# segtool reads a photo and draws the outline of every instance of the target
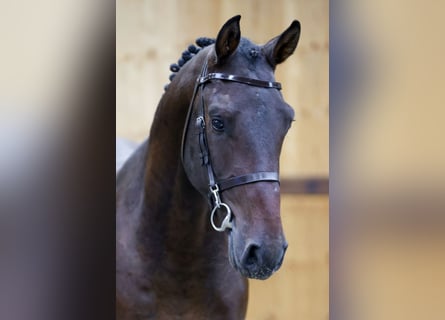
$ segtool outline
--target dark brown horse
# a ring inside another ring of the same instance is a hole
[[[189,62],[173,66],[172,71],[178,71],[159,103],[150,133],[150,137],[131,155],[117,175],[117,319],[244,319],[247,306],[247,278],[266,279],[280,268],[287,246],[280,219],[280,191],[278,179],[279,159],[283,140],[293,120],[294,112],[284,100],[280,91],[281,85],[274,80],[274,68],[293,53],[299,40],[300,24],[295,20],[287,30],[261,47],[240,36],[239,15],[227,21],[221,29],[214,43],[199,50],[192,50],[193,56],[186,57]]]

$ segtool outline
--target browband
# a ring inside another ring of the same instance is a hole
[[[249,85],[267,88],[273,88],[281,90],[281,84],[278,82],[274,82],[261,80],[228,74],[220,73],[210,73],[206,75],[198,78],[198,83],[203,84],[211,80],[215,79],[219,80],[232,81]]]

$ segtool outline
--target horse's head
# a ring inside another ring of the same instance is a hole
[[[287,30],[264,45],[259,46],[240,36],[239,20],[241,16],[236,16],[225,23],[218,34],[215,44],[200,53],[207,68],[202,69],[200,76],[222,74],[197,86],[186,125],[183,144],[183,161],[185,170],[192,185],[206,197],[210,194],[213,207],[218,206],[214,219],[216,225],[221,225],[221,219],[231,210],[231,224],[227,223],[229,240],[229,258],[232,265],[244,275],[251,278],[266,279],[281,266],[287,245],[283,232],[280,214],[280,186],[276,179],[279,168],[279,158],[284,137],[290,127],[294,117],[293,109],[285,102],[274,79],[274,69],[294,52],[298,42],[300,33],[300,25],[298,21],[294,21]],[[212,175],[215,180],[213,187],[224,185],[221,181],[229,181],[227,190],[209,193],[209,183],[212,187]],[[218,204],[218,200],[228,206]],[[224,76],[233,78],[224,80]],[[209,152],[209,160],[205,159]],[[241,179],[229,180],[234,177]]]

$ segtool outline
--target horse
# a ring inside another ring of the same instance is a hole
[[[148,138],[129,157],[116,175],[116,319],[245,319],[248,296],[248,278],[265,280],[280,268],[288,245],[283,232],[280,213],[279,159],[284,138],[294,119],[294,110],[283,100],[280,83],[275,82],[274,73],[277,65],[285,61],[296,49],[300,35],[300,23],[295,19],[286,30],[263,45],[257,45],[241,36],[239,15],[228,20],[219,30],[216,39],[199,38],[200,49],[192,45],[171,68],[174,73],[158,105]]]

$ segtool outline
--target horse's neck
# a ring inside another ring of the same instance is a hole
[[[208,209],[206,200],[191,185],[184,171],[180,158],[182,131],[187,113],[189,100],[184,98],[180,99],[167,92],[161,100],[157,110],[150,134],[149,151],[147,155],[144,182],[145,187],[144,194],[144,202],[138,234],[143,243],[156,243],[158,252],[169,252],[170,258],[175,259],[174,252],[179,258],[187,252],[194,255],[204,246],[205,240],[209,233],[208,218],[207,213]],[[188,88],[191,98],[193,88]]]

